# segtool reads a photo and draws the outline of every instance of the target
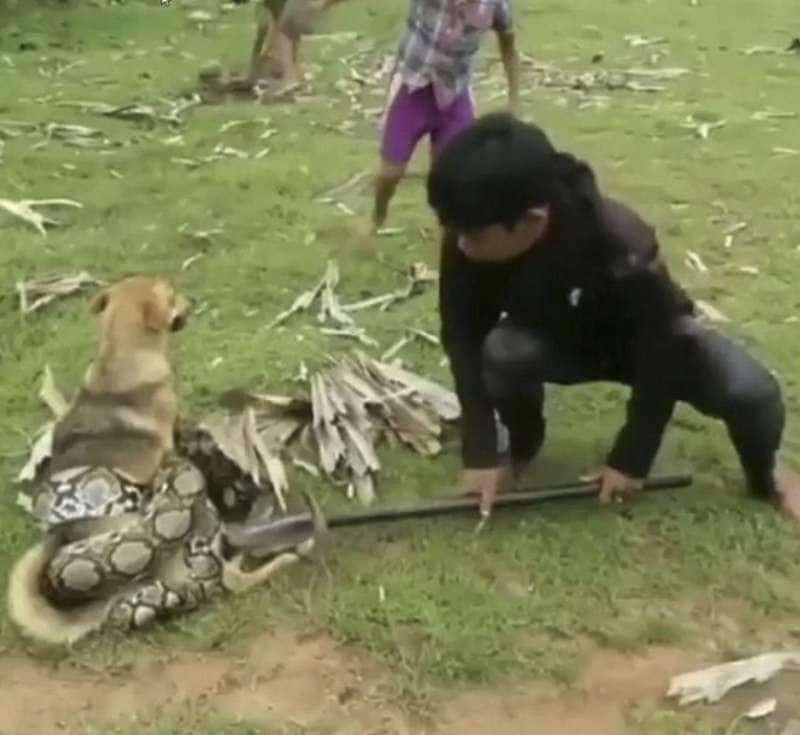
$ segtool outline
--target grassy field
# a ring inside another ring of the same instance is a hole
[[[436,266],[435,228],[418,179],[403,185],[388,223],[404,232],[380,240],[380,262],[353,252],[353,216],[314,200],[314,195],[376,165],[376,118],[386,93],[381,82],[360,87],[350,76],[351,66],[368,75],[394,49],[407,3],[353,0],[331,14],[326,34],[358,31],[358,38],[326,35],[304,44],[311,89],[295,103],[201,107],[185,112],[183,125],[131,123],[86,112],[65,102],[139,103],[163,108],[194,83],[199,66],[215,58],[230,66],[244,63],[250,44],[252,7],[222,13],[213,2],[22,3],[0,10],[0,196],[13,199],[72,198],[84,208],[56,213],[65,221],[44,238],[19,221],[3,220],[0,256],[0,475],[3,479],[0,568],[4,572],[36,534],[15,501],[13,478],[25,458],[26,440],[47,417],[35,394],[46,363],[66,390],[75,386],[94,345],[86,295],[65,299],[27,317],[20,317],[14,283],[38,275],[86,270],[107,281],[138,272],[169,274],[204,308],[176,345],[182,402],[196,416],[234,385],[282,390],[302,359],[311,365],[350,346],[319,334],[312,315],[268,332],[265,324],[319,277],[328,258],[338,260],[347,299],[402,287],[402,269],[416,260]],[[622,512],[579,503],[496,520],[476,539],[467,520],[342,533],[330,558],[333,583],[302,567],[263,589],[132,640],[96,645],[79,654],[93,661],[138,647],[202,651],[242,645],[267,627],[311,628],[366,652],[392,670],[402,699],[423,710],[436,692],[541,679],[571,684],[596,646],[633,653],[654,645],[701,652],[709,661],[790,644],[799,633],[800,579],[796,563],[798,531],[746,496],[723,428],[681,408],[668,434],[660,466],[693,468],[695,487],[668,496],[643,498]],[[688,73],[660,82],[661,91],[577,90],[539,84],[543,75],[526,66],[522,115],[544,126],[559,145],[591,160],[605,189],[628,200],[658,227],[664,251],[679,281],[730,318],[721,328],[746,343],[780,375],[790,413],[785,458],[797,460],[798,338],[800,231],[797,166],[800,54],[779,54],[800,31],[791,3],[640,0],[517,2],[520,44],[525,54],[574,74],[633,69],[685,68]],[[598,464],[622,419],[625,394],[612,386],[549,393],[550,433],[539,476],[568,479]],[[458,478],[457,444],[434,462],[393,451],[380,490],[382,504],[449,491]],[[386,349],[410,326],[438,332],[434,290],[386,312],[364,312],[358,322]],[[491,41],[481,61],[477,99],[483,111],[502,106],[503,77]],[[666,711],[632,727],[631,732],[717,732],[705,721]],[[400,353],[412,368],[449,382],[437,348],[419,344]],[[83,125],[101,131],[94,147],[71,146],[50,123]],[[24,648],[3,617],[0,642],[10,657]],[[325,506],[341,504],[338,490],[309,483]],[[345,203],[359,214],[369,213],[369,195],[356,192]],[[249,154],[202,162],[219,145]],[[687,251],[699,254],[707,273],[687,266]],[[191,21],[190,10],[211,11],[211,23]],[[421,148],[414,169],[424,172],[428,151]],[[254,124],[222,129],[231,120],[252,120]],[[726,230],[746,222],[727,244]]]

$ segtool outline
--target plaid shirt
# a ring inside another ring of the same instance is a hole
[[[396,70],[404,84],[412,90],[432,84],[439,109],[446,109],[469,84],[473,59],[479,48],[481,34],[487,30],[510,31],[512,24],[510,0],[411,0],[406,33],[400,45]]]

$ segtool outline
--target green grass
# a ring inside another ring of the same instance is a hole
[[[330,21],[331,30],[360,29],[361,41],[312,40],[305,47],[309,68],[316,73],[314,96],[296,105],[197,108],[181,129],[142,126],[86,114],[55,104],[64,100],[154,103],[191,85],[200,65],[213,58],[231,64],[244,62],[250,41],[250,10],[223,14],[224,23],[197,29],[176,0],[169,9],[152,2],[45,4],[6,10],[0,40],[13,67],[0,61],[0,120],[75,123],[98,128],[119,145],[105,155],[26,135],[4,141],[1,195],[16,198],[72,197],[85,205],[45,239],[18,223],[2,227],[0,318],[0,445],[4,511],[0,534],[2,572],[36,535],[14,502],[12,479],[23,458],[24,438],[45,420],[35,394],[41,369],[48,363],[63,387],[74,387],[93,346],[85,298],[69,298],[23,320],[18,313],[13,288],[16,280],[47,272],[86,269],[108,281],[133,272],[168,273],[205,309],[177,342],[180,390],[185,407],[198,415],[232,385],[282,389],[302,358],[312,364],[349,346],[319,334],[308,316],[269,333],[263,326],[319,276],[327,258],[338,259],[347,298],[402,286],[397,270],[416,260],[436,264],[435,230],[419,181],[405,184],[393,207],[390,225],[404,227],[404,235],[381,241],[382,263],[352,255],[349,217],[312,200],[313,193],[376,165],[374,121],[358,119],[351,135],[326,128],[354,116],[340,82],[349,72],[339,58],[375,43],[371,58],[393,51],[405,3],[362,0],[341,6]],[[414,691],[429,685],[539,675],[570,681],[591,641],[629,651],[648,644],[695,645],[716,639],[729,650],[781,642],[800,606],[796,529],[744,495],[736,461],[722,427],[681,409],[666,439],[665,461],[692,465],[695,487],[661,497],[646,497],[623,513],[583,502],[497,519],[477,538],[469,521],[449,520],[340,534],[331,560],[336,585],[319,580],[308,597],[309,571],[298,568],[267,589],[210,608],[147,636],[156,645],[233,645],[244,631],[258,631],[267,619],[314,624],[387,660]],[[797,408],[797,315],[800,298],[794,284],[800,251],[797,156],[775,154],[772,148],[797,146],[799,119],[753,120],[753,112],[768,109],[796,112],[797,55],[743,54],[739,49],[759,45],[787,46],[797,22],[791,4],[730,0],[723,11],[714,3],[579,1],[517,4],[522,49],[540,59],[577,71],[595,69],[590,57],[603,52],[602,68],[643,67],[655,52],[667,51],[658,64],[692,70],[659,93],[606,92],[608,107],[581,107],[578,92],[530,87],[521,113],[545,126],[559,145],[591,159],[606,190],[628,200],[658,227],[666,258],[693,296],[712,302],[732,319],[724,330],[745,342],[780,375],[791,414]],[[552,476],[571,478],[599,462],[622,419],[625,393],[615,387],[552,391],[549,406],[551,432],[543,460]],[[380,493],[385,503],[444,492],[457,481],[457,445],[435,462],[390,451]],[[437,332],[435,289],[426,294],[390,311],[364,314],[359,322],[386,348],[410,325]],[[207,156],[218,143],[254,152],[269,144],[271,151],[260,160],[222,160],[191,170],[172,159]],[[449,382],[437,349],[417,346],[402,353],[413,368]],[[726,249],[718,202],[748,226]],[[726,121],[704,141],[682,126],[688,117]],[[226,120],[267,118],[277,133],[265,144],[262,123],[219,132]],[[631,48],[623,37],[632,33],[669,37],[669,44]],[[699,253],[711,272],[700,276],[683,265],[687,249]],[[340,504],[337,490],[311,483],[326,505]],[[379,86],[363,96],[363,108],[380,107],[384,92]],[[723,629],[709,621],[708,611],[724,609],[733,623]],[[9,649],[19,644],[4,619],[0,640]],[[500,79],[491,42],[482,61]],[[210,242],[180,231],[190,232],[223,228]],[[363,195],[348,202],[366,214],[370,201]],[[205,255],[184,272],[180,264],[200,251]],[[84,63],[53,75],[52,71],[78,58]],[[484,111],[491,105],[484,85],[478,97]],[[421,148],[415,168],[424,170],[428,152]],[[14,52],[22,42],[38,44],[35,50]],[[741,273],[741,266],[756,266],[760,275]],[[181,134],[183,147],[165,144]]]

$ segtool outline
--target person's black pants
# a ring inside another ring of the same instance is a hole
[[[675,400],[687,402],[701,413],[724,421],[743,468],[751,492],[763,498],[775,494],[774,469],[785,422],[785,411],[779,386],[772,374],[741,347],[717,332],[703,327],[690,317],[676,322],[668,374],[665,381]],[[484,343],[483,364],[485,382],[501,420],[510,433],[510,453],[513,460],[528,461],[538,453],[545,436],[544,383],[571,385],[599,381],[610,381],[629,384],[624,371],[587,362],[558,350],[545,336],[503,320],[491,332]]]

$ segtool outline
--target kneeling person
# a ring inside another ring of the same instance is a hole
[[[543,130],[504,114],[487,115],[456,136],[435,161],[428,178],[428,200],[443,228],[440,271],[440,311],[443,345],[448,355],[462,409],[462,448],[465,491],[481,495],[485,513],[495,498],[538,453],[545,436],[544,385],[613,381],[631,386],[626,422],[617,435],[600,476],[602,501],[638,488],[649,472],[677,401],[685,401],[704,414],[724,420],[752,493],[775,502],[788,514],[800,520],[800,479],[793,473],[778,470],[775,463],[786,419],[779,386],[769,371],[738,345],[696,321],[693,302],[672,279],[660,255],[655,230],[627,206],[599,192],[590,165],[554,148]],[[496,410],[509,433],[510,463],[499,457],[494,416]]]

